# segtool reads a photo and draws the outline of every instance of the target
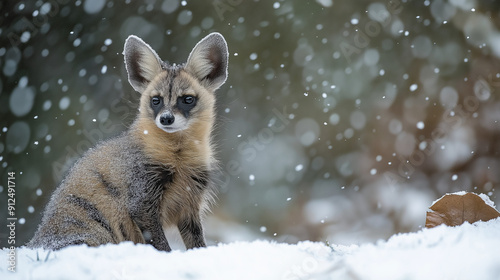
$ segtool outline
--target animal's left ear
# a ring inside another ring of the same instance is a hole
[[[214,91],[220,87],[225,82],[227,77],[228,55],[228,49],[227,44],[223,36],[219,33],[211,33],[200,41],[193,49],[189,56],[185,67],[186,71],[191,74],[200,81],[200,83],[208,89]]]

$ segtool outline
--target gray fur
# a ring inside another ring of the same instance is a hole
[[[215,190],[211,177],[215,167],[210,140],[211,127],[214,115],[214,98],[212,92],[224,82],[227,76],[227,47],[222,35],[215,33],[206,37],[194,48],[185,66],[167,66],[151,48],[138,37],[130,36],[125,43],[124,53],[130,84],[143,95],[140,102],[143,109],[130,128],[118,137],[102,142],[88,151],[75,164],[53,194],[44,212],[43,218],[33,238],[26,246],[33,248],[60,249],[69,245],[86,244],[90,246],[127,241],[150,244],[159,250],[170,251],[170,247],[162,228],[174,225],[178,227],[187,249],[206,246],[201,220],[214,196]],[[149,106],[149,95],[163,93],[167,98],[174,82],[179,85],[176,92],[192,83],[190,91],[196,91],[199,107],[192,118],[202,118],[185,127],[186,132],[170,134],[164,131],[156,131],[153,113]],[[145,135],[143,126],[147,126],[151,132]],[[199,146],[201,154],[192,154]],[[188,148],[182,146],[197,144]],[[160,159],[155,153],[161,153]]]
[[[139,143],[135,143],[127,132],[120,136],[102,143],[85,154],[75,165],[52,196],[50,201],[46,208],[42,221],[33,239],[28,243],[28,247],[34,248],[57,249],[76,244],[87,244],[93,246],[108,243],[115,243],[119,240],[131,240],[123,235],[121,228],[116,229],[111,226],[107,220],[115,218],[117,213],[110,213],[98,211],[104,205],[93,205],[88,198],[83,198],[75,194],[65,192],[75,181],[74,176],[82,176],[88,181],[101,180],[101,176],[98,170],[99,166],[93,166],[93,162],[104,162],[111,165],[108,169],[123,172],[123,189],[128,189],[128,193],[124,193],[117,197],[115,193],[105,193],[100,197],[100,201],[113,201],[118,205],[127,207],[115,210],[126,217],[125,221],[134,224],[137,233],[146,233],[150,238],[141,242],[151,244],[159,250],[170,251],[170,247],[164,235],[159,215],[160,200],[164,190],[175,177],[168,166],[154,165],[141,149]],[[181,232],[187,240],[186,245],[189,248],[204,246],[203,232],[199,232],[194,236],[190,236],[187,231],[191,229],[181,228]],[[207,181],[201,184],[198,179],[193,179],[193,186],[197,186],[201,191],[213,194],[214,187],[211,181]],[[192,223],[197,226],[194,230],[201,231],[201,224],[197,221],[183,221],[183,223]],[[206,174],[196,174],[209,180]],[[74,215],[84,213],[83,217]],[[113,159],[109,161],[108,157],[112,155]]]

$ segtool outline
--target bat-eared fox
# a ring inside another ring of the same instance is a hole
[[[88,151],[75,164],[54,192],[44,212],[42,220],[33,238],[26,246],[33,248],[57,249],[76,244],[86,244],[90,246],[127,241],[150,244],[159,250],[170,251],[170,246],[164,234],[164,228],[174,226],[178,228],[187,249],[206,246],[201,220],[213,202],[215,189],[212,179],[216,166],[211,135],[215,117],[215,91],[227,80],[228,50],[224,37],[218,33],[211,33],[199,42],[192,50],[185,64],[171,65],[161,60],[155,51],[140,38],[132,35],[126,40],[123,51],[129,82],[134,89],[141,94],[138,114],[131,126],[119,136],[100,143]]]

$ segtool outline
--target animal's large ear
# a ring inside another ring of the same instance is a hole
[[[124,54],[125,63],[128,74],[128,78],[129,82],[135,90],[141,93],[145,90],[147,86],[154,78],[157,75],[162,71],[161,60],[155,51],[139,37],[132,35],[127,38],[125,42],[123,54]]]
[[[219,33],[211,33],[200,41],[193,49],[188,58],[185,68],[188,72],[198,79],[203,86],[212,91],[216,90],[225,82],[227,77],[228,55],[228,48],[224,37]]]

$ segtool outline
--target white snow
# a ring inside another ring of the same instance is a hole
[[[7,279],[258,279],[447,279],[477,279],[488,280],[500,279],[500,218],[487,222],[479,222],[471,225],[467,223],[457,227],[438,226],[432,229],[424,229],[419,232],[395,235],[387,241],[380,241],[375,244],[368,244],[345,246],[304,241],[295,245],[274,243],[268,241],[238,242],[185,251],[160,252],[148,245],[135,245],[129,242],[118,245],[106,245],[95,249],[84,246],[74,246],[55,252],[22,248],[17,249],[17,272],[13,273],[7,270],[8,248],[0,252],[0,279]]]
[[[164,0],[162,4],[161,8],[164,13],[169,14],[173,13],[179,7],[179,3],[180,4],[178,0]]]
[[[413,92],[417,90],[418,89],[418,85],[416,84],[412,84],[409,89],[410,89],[411,92]]]
[[[11,111],[15,116],[20,117],[24,116],[30,112],[34,104],[35,94],[34,87],[17,86],[13,91],[9,99],[9,106]]]
[[[481,193],[481,194],[472,193],[478,195],[485,203],[486,204],[491,207],[496,209],[494,202],[485,194]],[[438,199],[434,201],[433,202],[431,206],[431,207],[443,198],[448,195],[455,195],[462,196],[467,194],[469,192],[463,191],[457,191],[459,192],[449,193],[448,193],[444,195]]]
[[[89,14],[95,14],[100,12],[104,7],[106,3],[106,1],[102,0],[86,0],[84,3],[84,10]]]
[[[59,102],[59,108],[62,110],[66,110],[69,106],[71,102],[69,97],[68,96],[64,96],[66,97],[61,98]]]
[[[489,206],[493,208],[495,208],[495,204],[494,203],[486,194],[482,193],[480,194],[478,194],[480,198],[482,198],[485,203]]]
[[[444,108],[448,109],[452,109],[456,107],[458,103],[459,97],[457,92],[455,88],[448,86],[447,86],[443,88],[442,89],[440,93],[440,101]]]
[[[31,132],[30,126],[24,121],[16,121],[10,126],[8,130],[4,128],[3,132],[7,132],[5,142],[7,149],[17,154],[21,153],[25,150],[29,143]]]

